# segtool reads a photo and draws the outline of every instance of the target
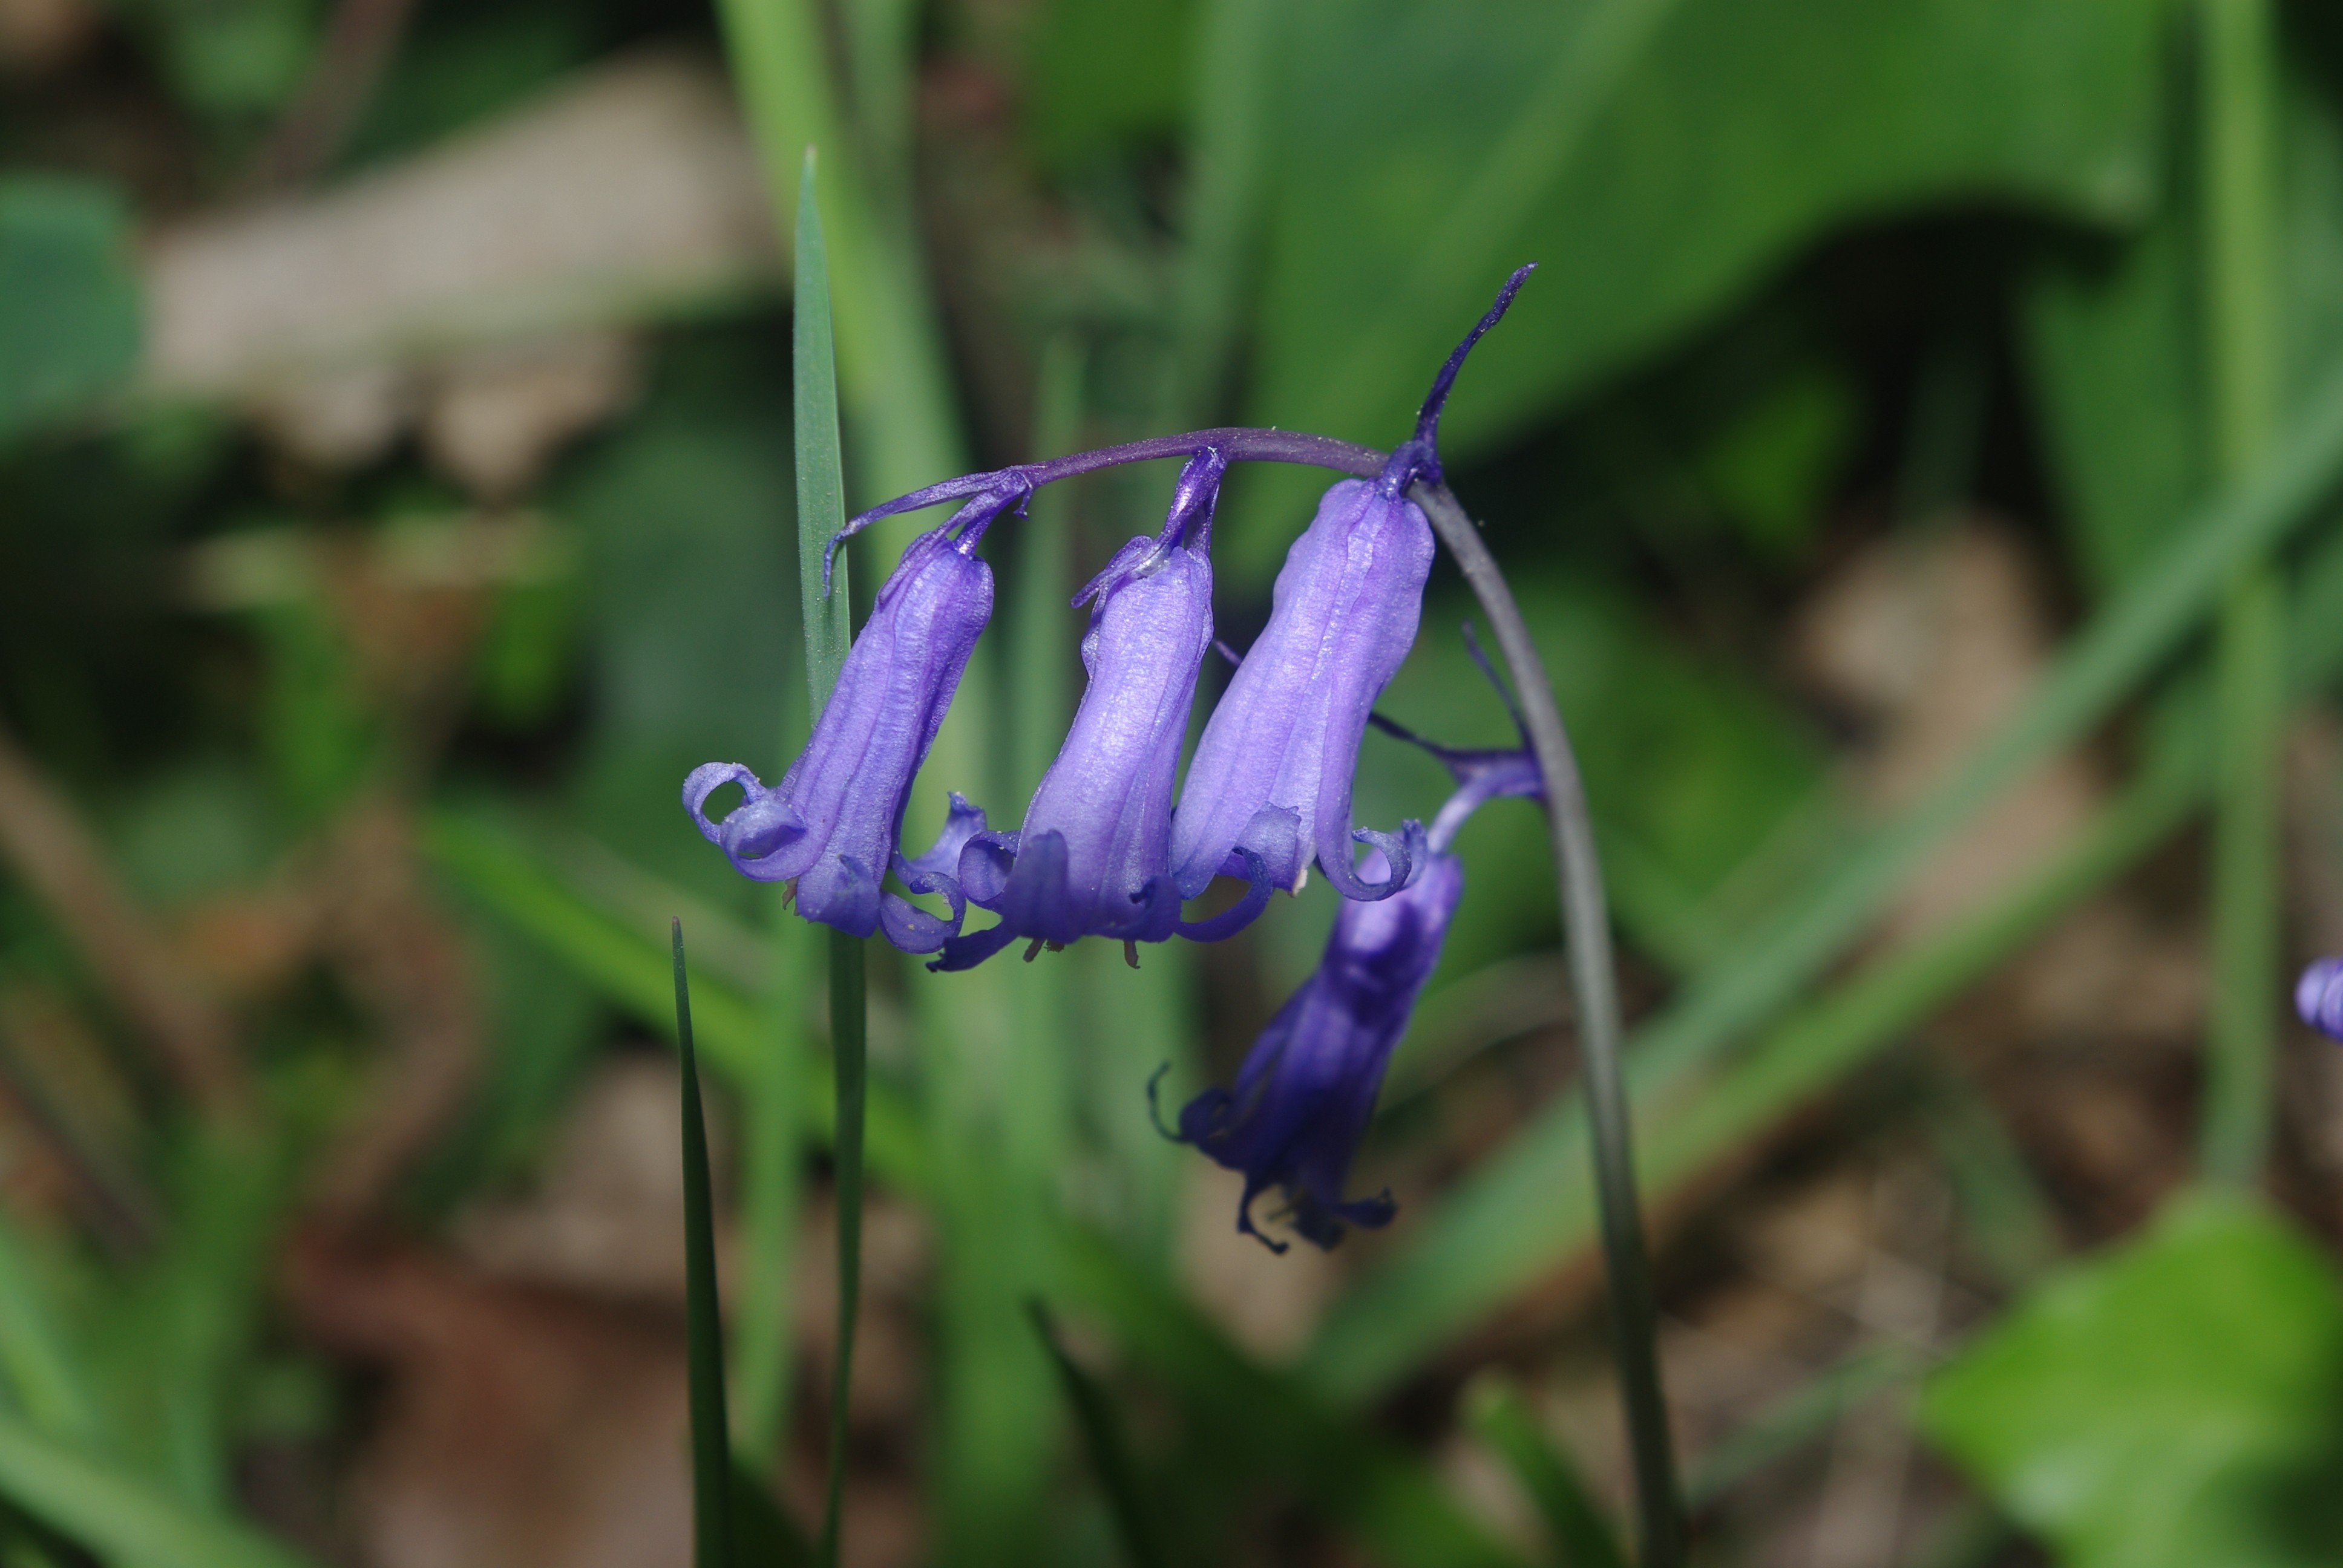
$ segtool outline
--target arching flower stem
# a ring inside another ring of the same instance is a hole
[[[1473,523],[1444,483],[1420,477],[1410,489],[1479,601],[1512,678],[1531,749],[1544,778],[1594,1141],[1601,1224],[1616,1360],[1628,1422],[1638,1505],[1639,1563],[1646,1568],[1680,1568],[1685,1559],[1684,1526],[1656,1348],[1656,1302],[1634,1170],[1631,1128],[1621,1060],[1622,1027],[1604,890],[1582,779],[1546,674],[1503,575]]]
[[[889,500],[854,517],[828,542],[824,570],[840,545],[879,519],[953,501],[987,497],[992,501],[987,518],[1011,508],[1021,508],[1035,489],[1051,483],[1112,467],[1142,461],[1192,457],[1210,448],[1230,462],[1273,462],[1322,468],[1371,479],[1383,473],[1392,455],[1363,445],[1317,435],[1269,428],[1235,427],[1211,428],[1145,439],[952,478]]]

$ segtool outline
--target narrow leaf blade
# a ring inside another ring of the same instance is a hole
[[[277,1542],[232,1520],[192,1509],[44,1435],[13,1413],[0,1412],[0,1498],[105,1559],[133,1568],[307,1568],[307,1560]]]
[[[732,1523],[731,1470],[725,1404],[722,1334],[716,1277],[711,1191],[704,1115],[696,1063],[683,938],[679,918],[671,927],[677,1033],[680,1063],[689,1377],[692,1451],[696,1568],[730,1568]]]
[[[797,216],[793,335],[794,417],[800,602],[806,639],[807,674],[812,713],[817,719],[836,681],[850,640],[846,558],[841,549],[826,585],[823,568],[830,541],[843,526],[845,512],[829,277],[817,194],[815,149],[806,149]]]
[[[1134,1568],[1168,1568],[1169,1560],[1159,1543],[1143,1499],[1136,1468],[1106,1392],[1064,1350],[1046,1305],[1035,1298],[1026,1303],[1034,1329],[1054,1364],[1098,1481],[1108,1500],[1121,1543]]]

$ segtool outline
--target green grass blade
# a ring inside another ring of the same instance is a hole
[[[818,1561],[825,1568],[834,1568],[839,1560],[849,1425],[852,1360],[858,1316],[863,1191],[863,1131],[867,1079],[864,942],[835,930],[830,933],[830,987],[837,1097],[835,1159],[839,1293],[827,1494]]]
[[[1008,777],[1002,782],[1006,799],[1027,799],[1062,744],[1073,708],[1074,636],[1080,623],[1069,602],[1073,593],[1072,484],[1045,487],[1031,500],[1018,541],[1016,597],[1009,626]],[[1032,447],[1037,458],[1071,451],[1080,436],[1085,347],[1078,334],[1062,330],[1045,344],[1038,370]]]
[[[148,1262],[90,1307],[87,1366],[103,1380],[101,1400],[118,1457],[192,1506],[225,1513],[235,1495],[234,1391],[256,1353],[266,1320],[271,1267],[301,1193],[294,1150],[285,1139],[199,1122],[173,1142],[163,1184],[178,1195],[165,1243]]]
[[[2216,1181],[2250,1184],[2261,1171],[2269,1134],[2280,986],[2279,758],[2285,715],[2285,595],[2274,568],[2266,560],[2228,585],[2221,608],[2216,652],[2218,728],[2211,945],[2213,990],[2199,1146],[2205,1172]],[[2274,20],[2270,0],[2199,0],[2199,210],[2209,446],[2219,477],[2233,483],[2252,474],[2271,450],[2281,390],[2278,306]]]
[[[2285,594],[2276,568],[2264,563],[2235,583],[2223,603],[2215,662],[2219,728],[2213,843],[2213,892],[2209,938],[2212,982],[2198,1150],[2204,1174],[2213,1181],[2251,1185],[2261,1174],[2272,1130],[2282,949],[2281,757],[2285,727]]]
[[[2081,739],[2158,670],[2202,625],[2235,574],[2284,542],[2330,491],[2343,465],[2343,365],[2333,367],[2283,451],[2253,479],[2214,500],[2070,645],[2026,704],[1962,768],[1885,828],[1773,929],[1687,988],[1685,997],[1639,1032],[1639,1048],[1671,1069],[1689,1066],[1721,1050],[1796,994],[1878,917],[1922,860],[2031,768]]]
[[[829,276],[820,216],[816,198],[814,151],[808,147],[800,184],[796,233],[795,434],[798,470],[799,563],[809,690],[817,721],[837,681],[851,639],[844,554],[840,553],[824,581],[829,543],[845,523],[834,365],[831,355]],[[867,1077],[867,1010],[863,942],[845,932],[829,932],[829,1000],[836,1103],[834,1142],[838,1258],[838,1310],[827,1493],[817,1560],[825,1568],[835,1568],[840,1553],[853,1348],[859,1302]]]
[[[844,524],[845,508],[827,252],[817,197],[815,149],[805,148],[796,218],[793,341],[794,417],[799,588],[810,714],[817,722],[835,684],[850,642],[850,602],[846,551],[839,551],[827,586],[821,571],[830,540]]]
[[[633,1016],[663,1028],[673,1019],[672,967],[663,945],[607,910],[596,907],[558,877],[530,844],[484,816],[443,809],[426,817],[422,834],[425,849],[468,894],[533,939]],[[737,990],[712,984],[703,978],[697,1010],[698,1025],[716,1060],[736,1078],[749,1070],[757,1039],[755,1007]]]
[[[790,1283],[799,1228],[808,1055],[806,1000],[813,992],[811,964],[822,947],[819,933],[789,916],[775,898],[771,940],[776,977],[761,1008],[765,1045],[740,1084],[744,1122],[738,1312],[733,1341],[733,1441],[739,1462],[755,1469],[768,1468],[779,1446],[787,1419],[793,1313]]]
[[[848,142],[831,88],[831,48],[815,0],[719,0],[727,49],[777,216],[796,213],[802,156],[809,146],[823,148],[839,330],[839,362],[848,410],[857,427],[861,473],[875,490],[891,496],[962,470],[960,436],[938,317],[922,276],[904,192],[883,205],[842,156]],[[904,136],[905,127],[870,127],[880,141]]]
[[[1992,1101],[1963,1072],[1933,1063],[1923,1074],[1920,1120],[1952,1186],[1956,1205],[1971,1249],[2013,1295],[2025,1289],[2055,1265],[2065,1251],[2056,1211]]]
[[[1185,1299],[1086,1229],[1063,1224],[1056,1231],[1052,1298],[1092,1314],[1112,1329],[1123,1352],[1176,1392],[1232,1462],[1285,1481],[1322,1514],[1362,1544],[1372,1560],[1414,1568],[1522,1568],[1519,1557],[1468,1516],[1417,1460],[1290,1374],[1264,1370],[1238,1350]]]
[[[526,843],[485,819],[443,809],[425,818],[423,839],[433,861],[470,896],[568,966],[602,998],[647,1026],[665,1030],[672,1021],[671,963],[664,947],[564,884]],[[735,990],[714,984],[703,974],[697,986],[696,1032],[714,1065],[736,1084],[752,1082],[771,1046],[753,1001]],[[866,1147],[870,1166],[893,1187],[914,1193],[929,1191],[931,1175],[918,1118],[897,1091],[874,1084],[867,1094]],[[827,1058],[811,1054],[800,1062],[804,1077],[799,1099],[806,1138],[828,1148],[834,1135],[832,1069]]]
[[[679,918],[672,927],[674,1005],[680,1071],[689,1382],[694,1506],[694,1561],[697,1568],[731,1568],[732,1550],[732,1462],[729,1450],[723,1365],[723,1339],[716,1274],[712,1200],[704,1113],[695,1053],[683,936]]]
[[[23,1242],[13,1223],[0,1216],[0,1366],[25,1414],[42,1432],[89,1448],[96,1446],[98,1422],[94,1398],[50,1309]]]
[[[1036,1299],[1026,1303],[1033,1328],[1054,1364],[1096,1478],[1108,1500],[1121,1542],[1134,1568],[1169,1568],[1169,1560],[1159,1544],[1123,1432],[1104,1390],[1075,1362],[1060,1342],[1053,1321],[1045,1304]]]
[[[812,1547],[793,1520],[780,1506],[762,1480],[736,1462],[732,1479],[732,1540],[739,1562],[759,1568],[809,1568],[813,1562]]]
[[[1537,1509],[1557,1552],[1558,1561],[1571,1568],[1628,1568],[1613,1530],[1589,1493],[1574,1463],[1540,1426],[1518,1388],[1499,1375],[1482,1376],[1467,1392],[1467,1421],[1478,1438],[1507,1464]]]
[[[1270,172],[1267,154],[1275,102],[1277,23],[1282,8],[1272,0],[1206,0],[1199,19],[1187,140],[1189,177],[1180,279],[1178,353],[1169,425],[1182,428],[1216,423],[1242,323],[1244,286],[1252,274]]]
[[[0,1412],[0,1498],[97,1556],[129,1568],[307,1568],[307,1560],[280,1543],[228,1518],[188,1506],[87,1457],[13,1413]]]
[[[1775,1402],[1743,1426],[1716,1442],[1686,1473],[1685,1490],[1688,1505],[1696,1509],[1713,1503],[1738,1483],[1832,1431],[1843,1412],[1890,1387],[1917,1380],[1929,1364],[1919,1353],[1904,1345],[1892,1343],[1858,1350]]]

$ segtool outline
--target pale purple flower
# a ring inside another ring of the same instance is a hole
[[[934,847],[914,861],[896,848],[913,778],[927,755],[992,605],[991,572],[972,548],[984,528],[1015,496],[987,495],[970,502],[950,523],[914,539],[884,585],[804,749],[778,785],[769,789],[742,764],[709,763],[693,771],[683,787],[683,804],[704,836],[719,846],[740,873],[761,881],[794,881],[797,908],[803,917],[864,937],[879,930],[906,951],[934,951],[958,929],[965,909],[953,874],[961,847],[985,827],[983,813],[955,795],[947,826]],[[920,910],[881,884],[890,868],[912,891],[942,893],[951,910],[948,920]],[[747,795],[720,822],[709,821],[703,808],[717,789],[737,781]]]
[[[1172,862],[1181,894],[1194,897],[1218,874],[1242,873],[1257,863],[1279,887],[1297,888],[1312,861],[1347,900],[1385,899],[1408,884],[1423,849],[1421,826],[1405,822],[1397,835],[1354,828],[1351,812],[1356,758],[1373,706],[1413,643],[1433,551],[1431,526],[1406,489],[1419,477],[1439,478],[1436,428],[1450,387],[1470,348],[1503,314],[1528,269],[1510,278],[1495,304],[1446,361],[1420,412],[1414,437],[1395,451],[1376,480],[1341,480],[1326,492],[1310,526],[1292,546],[1274,584],[1271,620],[1247,653],[1205,727],[1185,779],[1172,829]],[[1384,872],[1373,882],[1361,879],[1353,860],[1354,839],[1381,851]]]
[[[1450,769],[1459,784],[1426,836],[1414,878],[1388,898],[1342,901],[1319,967],[1259,1036],[1231,1089],[1209,1088],[1181,1110],[1177,1137],[1246,1178],[1238,1210],[1238,1230],[1282,1252],[1252,1221],[1252,1203],[1268,1187],[1283,1189],[1291,1227],[1322,1249],[1337,1244],[1345,1222],[1378,1229],[1395,1212],[1391,1196],[1344,1199],[1350,1166],[1370,1121],[1393,1050],[1405,1033],[1416,1000],[1433,969],[1463,889],[1463,863],[1448,850],[1458,829],[1479,806],[1496,798],[1542,795],[1542,779],[1527,749],[1465,751],[1434,746],[1377,717],[1381,726],[1429,749]],[[1379,849],[1369,852],[1369,873],[1393,881]]]
[[[905,950],[943,953],[935,968],[965,969],[1017,940],[1061,946],[1093,933],[1123,940],[1217,940],[1257,917],[1273,887],[1297,888],[1313,860],[1348,899],[1387,899],[1409,884],[1428,849],[1421,823],[1384,834],[1352,825],[1352,776],[1371,707],[1413,643],[1433,545],[1409,486],[1440,477],[1436,425],[1455,375],[1474,342],[1502,317],[1530,268],[1522,268],[1437,376],[1411,438],[1386,458],[1349,443],[1294,432],[1232,428],[1167,437],[947,480],[857,515],[829,548],[876,519],[950,500],[965,503],[950,524],[915,541],[888,580],[804,751],[771,789],[739,763],[709,763],[686,780],[683,801],[698,827],[748,877],[792,883],[801,915],[862,936],[879,930]],[[1039,486],[1115,465],[1176,456],[1189,457],[1162,534],[1130,543],[1085,593],[1095,602],[1082,652],[1091,682],[1067,740],[1015,832],[989,832],[983,813],[955,794],[945,830],[928,852],[908,859],[897,847],[909,793],[991,608],[991,577],[972,547],[994,518],[1023,505]],[[1229,460],[1302,462],[1377,477],[1345,479],[1330,490],[1277,578],[1272,618],[1214,711],[1174,805],[1178,760],[1202,656],[1212,640],[1209,538],[1213,502]],[[1249,880],[1247,895],[1219,917],[1189,922],[1182,904],[1224,873]],[[719,823],[707,818],[706,803],[726,783],[740,784],[746,799]],[[933,914],[882,885],[890,871],[909,893],[940,895],[949,913]],[[1001,916],[996,926],[960,935],[970,901]],[[1354,865],[1354,840],[1371,846],[1371,881]]]
[[[1162,532],[1130,540],[1074,602],[1094,607],[1081,652],[1090,680],[1067,739],[1036,791],[1019,831],[976,835],[960,853],[958,879],[969,900],[1001,917],[998,925],[947,940],[936,969],[965,970],[1017,940],[1063,946],[1091,934],[1131,943],[1222,932],[1181,920],[1182,899],[1168,868],[1175,773],[1202,659],[1212,640],[1210,528],[1225,459],[1209,447],[1184,467]],[[1266,901],[1266,886],[1257,890],[1245,919]]]
[[[2306,968],[2298,983],[2295,998],[2298,1014],[2306,1023],[2331,1038],[2343,1041],[2343,959],[2327,957],[2317,960]]]

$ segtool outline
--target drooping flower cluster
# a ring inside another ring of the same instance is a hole
[[[1197,432],[948,480],[856,517],[830,548],[880,518],[957,500],[950,521],[914,539],[884,585],[801,753],[772,788],[739,763],[707,763],[686,779],[682,801],[697,827],[746,877],[790,884],[801,916],[965,970],[1022,940],[1026,957],[1093,935],[1122,942],[1135,965],[1137,942],[1226,938],[1259,917],[1275,890],[1299,890],[1312,866],[1345,900],[1320,971],[1264,1034],[1233,1091],[1208,1092],[1182,1111],[1182,1135],[1248,1178],[1240,1229],[1260,1189],[1282,1185],[1302,1234],[1330,1246],[1342,1221],[1382,1223],[1389,1201],[1345,1202],[1341,1190],[1388,1059],[1434,960],[1462,889],[1461,867],[1445,848],[1465,815],[1487,798],[1537,790],[1525,753],[1439,753],[1460,782],[1429,832],[1413,819],[1384,831],[1354,823],[1352,779],[1374,704],[1414,641],[1435,541],[1412,486],[1441,482],[1437,424],[1458,370],[1532,270],[1522,267],[1440,370],[1409,439],[1388,456],[1329,438],[1246,428]],[[1014,829],[992,830],[983,811],[955,793],[944,830],[925,853],[907,858],[899,842],[910,791],[993,606],[990,570],[974,550],[992,522],[1022,508],[1040,486],[1103,467],[1176,456],[1186,458],[1161,532],[1130,540],[1073,602],[1091,608],[1081,651],[1089,682],[1064,743]],[[1182,781],[1178,769],[1203,656],[1214,646],[1210,538],[1220,485],[1232,461],[1292,461],[1344,470],[1292,548],[1274,583],[1271,618],[1206,720]],[[1245,893],[1218,914],[1191,920],[1184,911],[1219,876],[1243,879]],[[719,819],[708,807],[728,784],[743,798]],[[940,898],[943,913],[911,902],[914,894]],[[971,907],[995,918],[970,930]]]

